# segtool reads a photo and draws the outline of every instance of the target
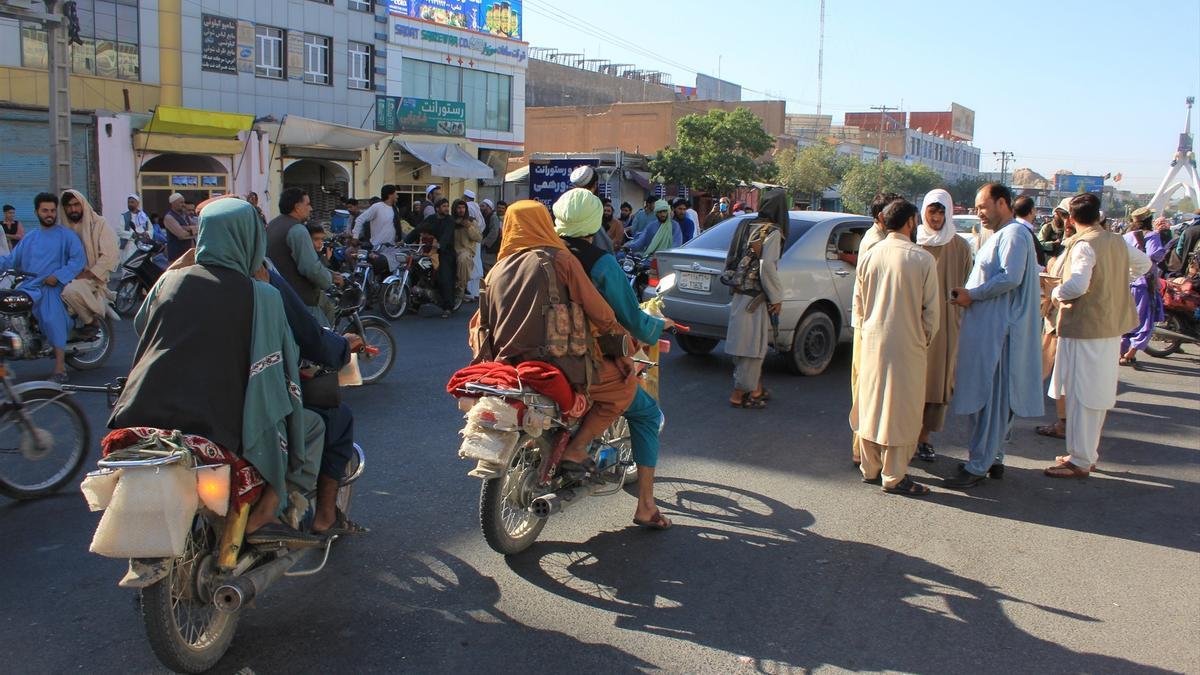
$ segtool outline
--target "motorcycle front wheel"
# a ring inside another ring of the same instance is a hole
[[[77,370],[91,370],[101,367],[107,360],[113,351],[115,340],[111,321],[106,317],[101,317],[100,322],[100,329],[95,339],[87,342],[72,342],[67,345],[66,363]]]
[[[72,480],[78,473],[86,460],[89,443],[89,427],[81,409],[70,395],[55,389],[36,389],[20,394],[29,425],[24,422],[14,409],[9,409],[0,416],[0,494],[19,500],[33,499],[53,493]]]
[[[1159,358],[1166,358],[1178,352],[1182,345],[1182,340],[1152,335],[1150,342],[1146,345],[1146,352],[1152,356]],[[1183,327],[1179,318],[1173,314],[1167,313],[1163,322],[1159,322],[1156,327],[1178,333],[1183,332]]]
[[[395,320],[400,318],[408,311],[409,303],[409,295],[408,290],[404,284],[399,281],[394,281],[384,287],[382,293],[381,304],[383,313],[388,319]]]
[[[212,669],[230,647],[240,614],[223,612],[217,609],[212,600],[217,581],[216,566],[218,536],[203,515],[197,515],[186,541],[183,555],[170,561],[171,569],[166,577],[141,591],[141,613],[151,647],[158,659],[169,669],[183,673],[201,673]]]
[[[396,350],[395,340],[391,332],[390,325],[386,320],[378,317],[369,316],[362,318],[363,333],[362,337],[365,344],[378,350],[377,354],[369,356],[364,352],[358,355],[358,364],[364,385],[375,383],[384,378],[394,365]]]
[[[115,311],[124,318],[131,318],[140,307],[143,297],[141,284],[136,278],[130,278],[121,282],[117,289],[114,304]]]
[[[479,511],[481,529],[486,542],[496,552],[506,555],[521,553],[532,545],[544,527],[547,520],[536,517],[530,510],[531,503],[539,494],[537,490],[541,462],[546,450],[544,442],[531,440],[518,447],[504,474],[499,477],[485,481],[481,487]]]

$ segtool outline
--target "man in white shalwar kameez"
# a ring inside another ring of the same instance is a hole
[[[1086,193],[1071,198],[1070,213],[1078,233],[1066,250],[1061,284],[1052,291],[1052,298],[1061,304],[1058,327],[1059,342],[1048,394],[1054,399],[1066,398],[1066,442],[1068,454],[1056,458],[1056,464],[1044,470],[1047,476],[1058,478],[1084,478],[1095,468],[1102,428],[1107,413],[1116,403],[1121,336],[1139,323],[1128,286],[1131,275],[1135,278],[1148,272],[1152,264],[1146,254],[1130,245],[1119,235],[1100,228],[1100,203],[1097,195]]]
[[[484,275],[481,243],[477,242],[475,246],[474,259],[474,266],[467,287],[467,294],[473,298],[477,298],[480,290],[480,282]],[[475,223],[482,233],[486,225],[486,221],[476,200],[476,195],[473,191],[465,190],[464,195],[468,210],[468,215],[475,219]]]

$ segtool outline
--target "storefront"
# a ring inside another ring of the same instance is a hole
[[[36,222],[33,201],[35,195],[50,188],[49,166],[46,158],[50,147],[50,132],[45,111],[27,110],[0,108],[0,151],[3,159],[0,163],[0,203],[10,204],[16,208],[16,218],[28,227]],[[72,186],[84,193],[98,208],[101,203],[97,181],[95,122],[92,117],[84,115],[72,115]]]

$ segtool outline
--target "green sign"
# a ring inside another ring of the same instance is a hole
[[[394,133],[412,133],[461,137],[466,135],[466,126],[465,103],[459,102],[403,97],[377,96],[376,109],[376,130]]]

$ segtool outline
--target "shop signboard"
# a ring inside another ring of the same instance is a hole
[[[1103,192],[1104,180],[1104,176],[1070,175],[1060,174],[1055,177],[1057,191],[1068,193],[1081,193],[1086,192],[1100,194]]]
[[[437,24],[521,41],[522,31],[522,0],[389,0],[388,8],[391,15],[412,18]]]
[[[960,139],[969,141],[973,140],[975,120],[975,112],[957,103],[952,103],[951,108],[951,130],[953,135]]]
[[[570,175],[575,169],[581,166],[589,166],[596,167],[600,160],[593,158],[586,159],[578,158],[571,159],[559,159],[543,160],[530,163],[528,178],[529,182],[530,198],[541,202],[550,208],[559,197],[571,188]]]
[[[458,102],[407,97],[376,96],[376,130],[393,133],[410,133],[461,137],[466,135],[465,103]]]
[[[238,20],[210,14],[201,14],[201,66],[203,70],[232,74],[237,72]]]
[[[458,65],[474,65],[475,59],[524,65],[529,57],[525,44],[506,41],[485,36],[475,36],[442,29],[414,20],[402,17],[393,17],[392,43],[450,53],[459,57]]]

